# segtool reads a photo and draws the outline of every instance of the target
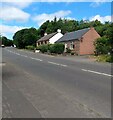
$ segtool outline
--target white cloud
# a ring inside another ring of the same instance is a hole
[[[89,5],[92,7],[97,7],[104,3],[105,2],[94,2]]]
[[[11,7],[7,6],[9,7],[4,7],[0,8],[1,13],[0,14],[1,14],[0,17],[1,20],[9,21],[14,20],[24,22],[28,20],[30,16],[31,15],[15,7]]]
[[[103,16],[103,17],[99,15],[97,15],[92,17],[88,20],[92,21],[96,20],[96,19],[102,22],[102,23],[109,22],[107,21],[111,22],[111,16]]]
[[[49,14],[44,13],[36,16],[32,19],[37,22],[39,26],[43,23],[48,20],[53,20],[54,18],[55,17],[59,19],[60,18],[69,17],[71,19],[68,15],[71,14],[71,11],[67,10],[69,11],[64,11],[62,10],[57,12]]]
[[[13,1],[9,0],[4,0],[3,2],[3,6],[5,4],[7,6],[20,8],[20,9],[28,7],[34,0],[23,0],[25,1],[21,0],[17,1],[18,0],[11,0]]]
[[[14,34],[15,33],[19,30],[26,28],[27,28],[29,27],[16,26],[2,25],[0,25],[0,34],[4,36],[9,37],[8,35],[9,35],[13,36]]]

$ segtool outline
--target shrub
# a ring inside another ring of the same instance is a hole
[[[26,46],[25,49],[32,50],[36,49],[35,48],[34,46]]]
[[[56,43],[52,45],[51,44],[49,48],[50,52],[51,53],[62,54],[64,52],[64,48],[65,48],[64,44],[60,43]]]
[[[75,55],[75,52],[71,52],[71,55]]]
[[[108,55],[106,59],[106,62],[110,62],[113,63],[113,55]]]
[[[111,45],[109,43],[109,39],[105,37],[100,37],[102,38],[98,38],[96,42],[94,43],[95,47],[95,51],[96,49],[95,54],[97,55],[102,54],[106,54],[111,51]]]
[[[71,53],[71,50],[68,48],[66,48],[66,53]]]
[[[49,49],[49,45],[41,45],[36,48],[36,49],[41,51],[43,53],[47,52]]]
[[[97,57],[97,61],[102,62],[108,62],[113,63],[113,55],[100,55]]]

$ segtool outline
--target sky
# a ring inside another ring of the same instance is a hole
[[[60,2],[57,0],[58,1],[52,0],[41,0],[37,2],[38,1],[32,0],[24,0],[24,2],[21,1],[23,0],[16,1],[18,0],[11,0],[13,1],[7,0],[2,0],[4,1],[0,2],[0,33],[2,36],[6,36],[8,39],[12,39],[14,33],[21,29],[34,27],[34,28],[38,29],[45,21],[49,20],[53,20],[55,16],[58,18],[64,18],[72,20],[87,20],[92,21],[97,19],[103,23],[107,21],[111,21],[111,2],[108,0],[101,0],[101,2],[98,0],[97,0],[93,2],[83,0],[79,0],[75,2],[74,0],[67,0],[65,3],[65,0],[60,0]]]

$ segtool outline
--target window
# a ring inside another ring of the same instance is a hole
[[[72,51],[75,47],[74,42],[71,42],[70,44],[70,48]]]
[[[47,41],[45,41],[45,44],[47,44]]]

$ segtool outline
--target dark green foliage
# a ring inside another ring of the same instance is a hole
[[[41,45],[36,48],[36,49],[41,51],[43,53],[47,52],[51,53],[62,54],[64,51],[64,44],[58,43],[54,43],[56,44],[50,44],[46,45],[48,44],[44,45]]]
[[[65,48],[64,44],[60,43],[56,43],[50,46],[50,53],[54,53],[61,54],[64,52],[64,48]]]
[[[49,48],[49,45],[41,45],[36,48],[36,49],[41,51],[43,53],[48,52]]]
[[[35,46],[37,40],[39,36],[38,37],[38,32],[35,28],[31,28],[29,29],[23,29],[19,31],[16,32],[13,37],[14,43],[17,47],[18,48],[25,48],[25,46],[31,45]]]
[[[69,32],[74,31],[78,29],[79,22],[74,20],[62,19],[60,18],[58,21],[56,18],[55,16],[54,20],[50,21],[47,21],[40,26],[39,30],[38,30],[42,37],[44,34],[44,33],[48,33],[49,34],[50,33],[57,32],[57,29],[61,29],[63,34],[67,32]]]
[[[68,48],[66,48],[66,53],[71,53],[71,50]]]
[[[25,49],[32,50],[36,49],[34,48],[36,47],[32,46],[28,45],[30,46],[25,46]]]
[[[96,53],[99,54],[108,54],[106,53],[110,52],[111,48],[111,46],[108,41],[109,41],[108,38],[104,37],[101,37],[100,39],[99,37],[95,43]]]
[[[4,36],[1,36],[0,39],[0,44],[2,44],[6,46],[13,46],[13,41],[8,39]]]
[[[112,47],[113,43],[113,23],[111,23],[111,24],[107,22],[108,23],[104,23],[106,24],[100,27],[101,31],[100,29],[101,32],[101,35],[102,37],[98,39],[97,40],[95,43],[95,48],[97,56],[99,54],[105,54],[112,53],[112,51],[113,45]]]
[[[113,55],[110,55],[106,57],[106,62],[113,62]]]
[[[113,55],[109,55],[105,54],[106,55],[99,55],[97,59],[97,61],[102,62],[108,62],[112,63],[113,61]]]

